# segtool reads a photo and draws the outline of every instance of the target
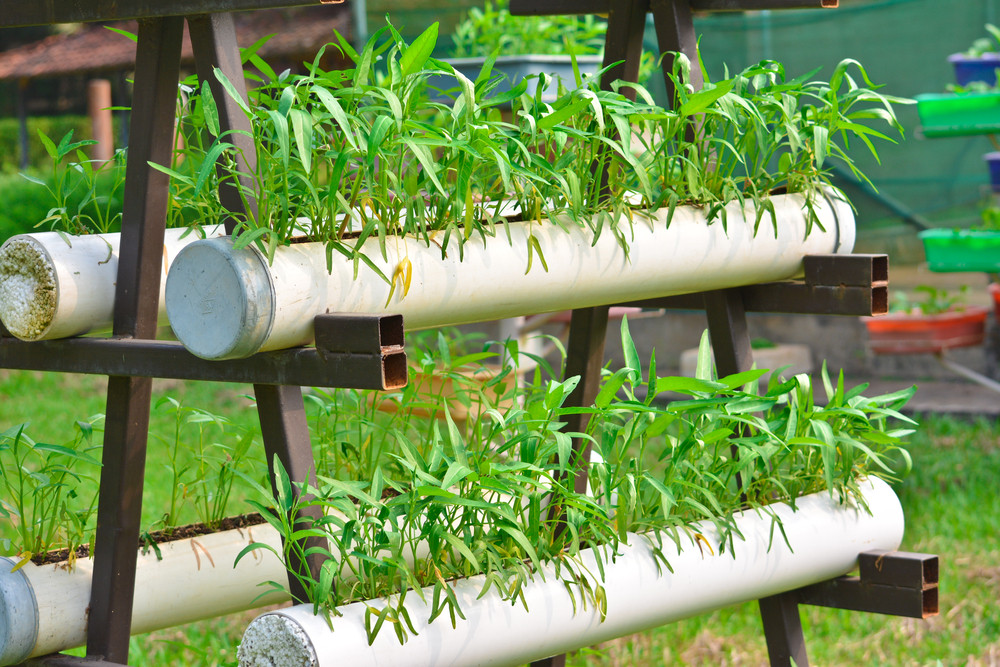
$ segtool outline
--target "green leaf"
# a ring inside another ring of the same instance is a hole
[[[626,366],[630,372],[629,377],[632,384],[639,384],[642,380],[642,374],[641,363],[633,340],[630,334],[627,317],[623,317],[621,324],[621,333],[623,353]]]
[[[315,85],[311,88],[311,92],[317,96],[339,127],[342,136],[352,148],[357,149],[354,133],[354,127],[340,103],[332,93],[321,86]]]
[[[822,168],[829,151],[829,129],[823,126],[818,125],[813,127],[813,139],[815,155],[815,163],[817,168]]]
[[[732,89],[734,81],[731,79],[716,83],[714,87],[706,88],[691,95],[681,106],[678,110],[679,116],[691,116],[695,114],[703,112]]]
[[[301,109],[295,108],[290,110],[290,115],[297,148],[300,160],[306,172],[311,172],[313,144],[313,138],[312,117],[306,112]]]
[[[276,110],[271,109],[266,112],[271,121],[274,134],[274,140],[277,142],[279,149],[278,153],[282,164],[287,173],[290,163],[290,139],[287,118]]]
[[[555,110],[539,119],[537,123],[538,128],[545,130],[549,129],[576,115],[585,108],[591,104],[591,100],[586,97],[582,97],[575,100],[569,104]]]
[[[400,59],[400,65],[403,76],[408,76],[415,73],[424,68],[434,49],[437,41],[439,24],[435,22],[430,26],[404,50]]]
[[[47,153],[53,161],[58,161],[61,157],[55,143],[39,129],[37,133]],[[71,133],[66,136],[71,136],[72,132]]]
[[[209,81],[206,80],[202,82],[200,94],[203,114],[206,126],[210,134],[214,137],[218,137],[220,133],[220,124],[218,110],[216,102]]]
[[[248,117],[252,117],[252,112],[242,94],[240,93],[222,70],[216,67],[214,73],[216,77],[222,85],[227,94],[232,98]]]
[[[605,382],[594,401],[595,406],[602,409],[607,407],[615,397],[618,391],[625,382],[632,375],[633,371],[628,368],[624,368],[618,370]]]

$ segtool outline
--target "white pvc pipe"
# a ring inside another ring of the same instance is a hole
[[[383,601],[359,602],[339,608],[330,628],[323,617],[313,615],[311,605],[300,605],[261,615],[248,626],[238,653],[241,666],[296,667],[454,666],[522,664],[749,600],[753,600],[839,576],[856,568],[858,553],[870,550],[895,550],[903,536],[903,513],[897,497],[883,480],[874,480],[863,484],[863,495],[871,514],[821,493],[798,499],[795,512],[785,503],[769,508],[781,521],[791,549],[768,513],[747,511],[736,518],[741,539],[735,536],[735,555],[717,552],[721,537],[710,523],[694,524],[678,554],[670,537],[663,537],[664,553],[674,571],[659,568],[646,538],[630,535],[630,543],[612,563],[605,557],[603,588],[608,599],[604,621],[592,603],[575,605],[551,565],[524,587],[524,604],[501,601],[493,590],[477,600],[484,581],[482,576],[456,583],[453,588],[467,620],[458,619],[454,628],[445,614],[428,624],[430,591],[424,590],[425,603],[412,593],[405,604],[416,630],[402,647],[388,623],[369,647],[364,620],[369,608],[381,609]],[[580,553],[580,564],[596,577],[595,557],[589,549]],[[708,542],[695,544],[694,533],[702,534]]]
[[[42,232],[11,237],[0,248],[0,319],[11,334],[23,340],[55,339],[110,329],[112,322],[120,238],[119,233],[72,236],[55,232]],[[222,225],[197,229],[168,229],[165,233],[160,294],[160,320],[166,316],[163,298],[164,283],[170,263],[184,246],[201,238],[224,235]]]
[[[161,561],[152,550],[138,556],[131,633],[137,634],[286,601],[289,597],[286,592],[271,592],[257,599],[267,589],[260,585],[267,581],[285,582],[287,574],[281,560],[272,553],[258,550],[245,557],[234,567],[235,558],[244,547],[255,541],[266,543],[281,552],[280,537],[268,524],[254,526],[160,544]],[[71,568],[66,562],[39,566],[28,563],[14,573],[15,559],[0,558],[0,665],[17,664],[28,658],[73,648],[85,644],[93,567],[93,559],[78,559]]]
[[[592,232],[569,222],[567,231],[549,223],[512,223],[499,227],[487,244],[475,237],[465,243],[461,261],[458,245],[450,245],[444,258],[438,244],[425,245],[416,239],[387,239],[385,259],[375,238],[366,242],[361,251],[390,278],[408,261],[412,278],[406,295],[399,279],[390,299],[391,287],[362,262],[354,278],[354,264],[335,255],[332,274],[327,271],[326,247],[317,243],[300,243],[278,248],[271,266],[255,247],[234,250],[229,238],[193,242],[178,255],[167,278],[166,307],[175,335],[193,354],[208,359],[241,358],[257,352],[308,344],[313,338],[313,317],[327,312],[402,313],[409,330],[653,297],[781,280],[801,274],[804,254],[850,253],[855,239],[854,219],[849,204],[841,199],[820,201],[816,207],[820,221],[806,237],[806,216],[800,195],[780,195],[772,198],[777,217],[777,237],[767,213],[754,236],[752,209],[745,214],[736,204],[729,205],[726,230],[719,219],[708,225],[701,209],[678,207],[668,227],[665,209],[648,218],[636,215],[632,226],[625,220],[618,225],[627,239],[627,253],[607,228],[595,243]],[[536,251],[528,272],[530,238],[538,240],[548,271]]]

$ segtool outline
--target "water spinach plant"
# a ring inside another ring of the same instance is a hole
[[[391,25],[376,32],[363,48],[356,50],[341,37],[336,45],[354,62],[349,70],[323,71],[319,55],[304,74],[275,73],[253,54],[246,55],[264,75],[245,103],[222,72],[215,73],[248,115],[253,139],[252,173],[236,174],[237,152],[231,135],[222,133],[206,86],[191,100],[213,141],[206,153],[229,167],[225,181],[238,185],[246,202],[256,201],[256,212],[239,216],[238,245],[256,243],[271,258],[276,248],[304,236],[327,244],[329,263],[336,254],[364,263],[360,248],[368,238],[377,238],[383,251],[393,235],[411,235],[446,252],[472,238],[503,236],[504,224],[515,219],[590,227],[595,237],[608,230],[627,243],[623,228],[644,211],[690,205],[706,209],[708,219],[726,221],[725,206],[733,202],[755,207],[758,226],[775,190],[802,193],[810,212],[829,184],[830,161],[842,161],[863,179],[846,148],[855,140],[877,156],[876,140],[892,140],[878,125],[901,132],[892,104],[904,101],[878,92],[862,67],[852,60],[839,64],[829,81],[787,77],[781,64],[767,61],[693,92],[688,83],[692,62],[677,54],[672,72],[678,93],[669,108],[658,107],[641,85],[619,82],[608,92],[582,80],[571,88],[545,80],[539,87],[557,86],[557,100],[546,103],[523,82],[498,94],[490,57],[474,80],[431,56],[437,40],[436,24],[407,45]],[[220,208],[211,181],[159,166],[186,186],[186,196]],[[459,83],[452,104],[429,101],[440,78]]]
[[[92,521],[95,517],[97,496],[97,478],[101,464],[95,451],[101,447],[94,442],[94,431],[100,429],[103,418],[97,415],[89,420],[76,422],[76,433],[72,440],[63,444],[37,442],[30,437],[24,424],[12,427],[0,433],[0,517],[9,528],[0,531],[0,555],[19,555],[24,562],[53,548],[67,548],[71,554],[78,546],[91,544],[92,538]]]
[[[896,411],[913,391],[869,398],[822,373],[826,404],[819,403],[808,375],[773,380],[765,390],[756,386],[762,370],[717,379],[710,376],[706,338],[698,378],[659,377],[654,357],[644,372],[625,325],[623,329],[626,367],[606,374],[595,403],[580,409],[565,404],[579,378],[556,381],[536,367],[512,404],[491,403],[460,426],[445,409],[431,422],[404,419],[388,429],[363,431],[368,447],[378,447],[381,458],[345,477],[346,463],[333,463],[339,478],[320,472],[315,485],[302,488],[309,500],[297,500],[289,477],[277,468],[278,503],[272,509],[269,487],[261,486],[256,508],[286,537],[312,535],[329,541],[328,557],[318,578],[297,574],[317,613],[325,614],[335,629],[337,608],[351,601],[380,599],[370,606],[366,623],[370,640],[388,623],[401,643],[414,631],[404,604],[408,595],[430,596],[431,618],[447,617],[452,624],[465,616],[451,589],[456,578],[484,574],[484,591],[494,589],[514,605],[541,564],[554,564],[575,604],[603,607],[602,573],[582,570],[577,555],[588,546],[607,545],[607,557],[631,539],[650,539],[664,567],[670,568],[671,550],[688,537],[710,551],[732,549],[739,538],[733,515],[749,507],[767,513],[769,504],[824,490],[844,500],[857,497],[858,484],[867,474],[895,479],[910,467],[902,442],[912,422]],[[588,493],[573,489],[573,437],[588,440],[596,455],[590,460]],[[306,505],[321,505],[323,518],[307,528],[290,526],[287,517]],[[567,416],[583,411],[591,417],[586,434],[563,431]],[[690,528],[696,521],[711,521],[723,539],[714,545]],[[405,412],[413,402],[389,395],[383,398]],[[289,538],[282,556],[288,559],[300,547]],[[468,400],[492,400],[493,392],[476,391]],[[329,455],[354,460],[353,453],[336,448]],[[666,393],[686,395],[682,400],[665,401]],[[240,557],[267,546],[251,544]],[[775,539],[782,539],[780,522],[775,521]]]

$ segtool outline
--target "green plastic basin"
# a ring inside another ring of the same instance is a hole
[[[956,229],[931,229],[918,233],[924,245],[926,257],[930,270],[938,272],[1000,272],[1000,232],[994,231],[960,230]]]
[[[927,137],[937,137],[988,134],[1000,132],[1000,92],[994,93],[935,94],[920,95],[916,97],[918,114],[923,135]]]

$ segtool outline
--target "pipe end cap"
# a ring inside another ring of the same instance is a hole
[[[178,340],[192,353],[201,358],[215,360],[245,358],[260,350],[270,333],[274,318],[274,292],[269,268],[265,259],[252,247],[234,248],[231,236],[197,241],[183,248],[172,262],[165,288],[165,304],[170,324]]]
[[[23,570],[13,571],[16,565],[14,561],[8,558],[0,558],[0,665],[17,664],[27,659],[32,653],[38,640],[38,611],[33,589]]]

